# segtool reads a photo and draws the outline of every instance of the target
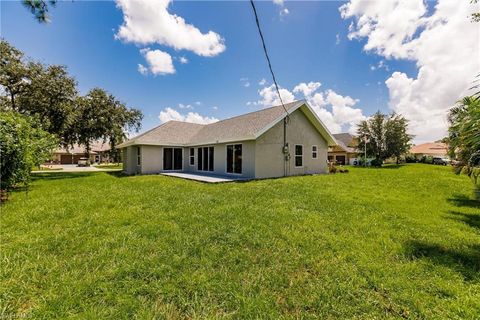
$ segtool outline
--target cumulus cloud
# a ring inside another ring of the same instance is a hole
[[[258,85],[262,86],[266,84],[267,82],[268,81],[264,78],[262,78],[258,83]]]
[[[186,57],[182,56],[178,58],[180,59],[179,60],[181,64],[185,64],[188,63],[188,59]]]
[[[273,83],[271,86],[265,87],[258,91],[262,99],[257,102],[257,104],[265,106],[269,106],[281,104],[281,103],[274,85]],[[294,102],[295,98],[294,94],[288,90],[283,88],[279,88],[280,95],[284,103]]]
[[[354,99],[349,96],[343,96],[332,90],[318,91],[322,84],[319,82],[310,82],[306,83],[300,83],[294,87],[292,91],[281,87],[280,92],[284,103],[292,102],[297,99],[305,99],[330,131],[334,133],[345,131],[352,133],[356,132],[356,125],[362,120],[366,119],[361,109],[353,107],[360,101],[358,99]],[[251,101],[247,102],[247,106],[262,106],[266,107],[280,104],[274,85],[263,88],[259,90],[260,100],[253,102]]]
[[[336,40],[335,44],[338,45],[339,45],[341,41],[340,36],[339,34],[336,34]]]
[[[210,30],[204,34],[195,26],[186,22],[185,19],[175,14],[171,14],[168,10],[171,0],[116,0],[117,7],[121,9],[123,13],[123,23],[117,32],[116,37],[126,42],[130,42],[143,45],[152,44],[159,44],[171,47],[177,50],[189,50],[201,56],[213,56],[217,55],[225,50],[224,39],[218,34]]]
[[[140,50],[140,51],[145,58],[148,64],[149,70],[153,75],[162,75],[171,74],[175,73],[175,69],[173,65],[172,58],[169,54],[160,50],[151,50],[147,48]],[[147,73],[145,66],[139,65],[138,69],[140,73],[145,74]]]
[[[219,121],[217,118],[211,117],[203,116],[198,113],[194,112],[188,112],[187,114],[183,114],[172,108],[168,107],[160,112],[159,117],[161,123],[163,123],[174,120],[175,121],[179,121],[195,123],[200,124],[207,124]]]
[[[353,18],[348,38],[353,39],[367,38],[364,51],[370,51],[386,58],[409,60],[415,62],[418,69],[417,76],[410,77],[402,72],[394,71],[385,83],[389,91],[389,105],[391,109],[404,115],[410,122],[411,133],[416,135],[416,142],[435,140],[446,135],[447,123],[446,118],[448,110],[465,92],[480,69],[480,52],[478,42],[480,31],[477,24],[471,23],[469,17],[471,13],[479,10],[479,5],[472,5],[467,1],[439,0],[435,5],[433,13],[429,14],[426,5],[431,3],[420,0],[402,1],[398,0],[386,1],[368,1],[352,0],[339,9],[344,19]]]
[[[148,68],[141,64],[138,64],[138,68],[137,69],[142,75],[146,75],[148,72]]]

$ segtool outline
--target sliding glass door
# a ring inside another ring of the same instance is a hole
[[[214,171],[214,147],[199,147],[201,148],[197,148],[197,169],[200,171]]]
[[[233,145],[227,145],[227,173],[243,174],[242,173],[242,144],[237,144]]]
[[[163,169],[166,170],[182,170],[183,168],[183,149],[181,148],[163,148]]]

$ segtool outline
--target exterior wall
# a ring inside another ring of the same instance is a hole
[[[345,156],[345,164],[348,165],[354,165],[355,160],[358,160],[358,154],[354,153],[348,153],[339,151],[337,152],[328,152],[328,157],[329,161],[338,161],[337,158],[339,156]]]
[[[327,156],[328,146],[326,141],[306,117],[301,110],[297,110],[290,115],[290,119],[287,125],[287,142],[289,147],[290,159],[287,163],[287,175],[296,175],[322,173],[328,172],[327,161]],[[279,177],[284,176],[284,155],[282,151],[283,147],[283,120],[262,135],[256,141],[255,164],[255,177],[260,178]],[[303,145],[303,166],[299,168],[295,168],[295,160],[294,149],[296,144]],[[317,151],[318,155],[316,159],[312,159],[312,146],[317,145]]]
[[[141,172],[141,166],[137,166],[137,148],[143,148],[140,146],[128,146],[130,147],[123,148],[122,151],[123,171],[127,174],[137,174]],[[140,160],[143,160],[143,156],[142,159]]]
[[[242,174],[232,174],[226,172],[226,166],[227,154],[226,149],[228,144],[221,144],[207,145],[195,146],[195,162],[194,166],[189,166],[189,147],[186,147],[184,151],[184,171],[191,173],[206,173],[229,176],[230,175],[247,178],[255,178],[255,141],[242,141],[233,143],[231,144],[242,144]],[[208,147],[213,145],[214,149],[214,171],[202,171],[197,169],[198,159],[197,148],[202,147]]]
[[[150,146],[142,145],[141,148],[141,166],[140,173],[145,174],[152,174],[161,172],[163,168],[163,151],[162,147],[158,146]]]

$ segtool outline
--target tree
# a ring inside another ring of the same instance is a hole
[[[74,104],[77,94],[76,83],[75,79],[68,74],[65,66],[61,66],[55,65],[47,66],[37,63],[29,63],[28,68],[30,77],[28,87],[18,98],[18,111],[38,117],[44,129],[49,132],[58,135],[61,139],[61,143],[65,145],[72,142],[72,138],[67,134],[69,126],[71,125],[74,117]]]
[[[0,43],[0,83],[8,97],[10,104],[8,109],[19,110],[16,101],[18,95],[22,93],[28,85],[29,72],[23,61],[24,57],[23,53],[17,49],[11,46],[8,42],[1,40]],[[1,104],[6,108],[4,103]]]
[[[77,141],[81,144],[85,145],[87,155],[90,155],[90,147],[92,142],[98,140],[108,141],[112,152],[115,152],[115,146],[125,139],[125,130],[134,130],[138,132],[140,128],[143,115],[139,110],[133,109],[129,109],[112,95],[99,88],[93,88],[86,96],[77,98],[77,117],[75,118],[73,130]]]
[[[457,103],[454,107],[450,109],[448,120],[450,125],[448,132],[449,152],[451,157],[456,157],[459,163],[457,172],[463,172],[471,177],[476,185],[480,174],[480,91],[473,95],[465,97]]]
[[[401,115],[394,113],[386,115],[378,111],[369,119],[362,121],[358,124],[358,128],[357,132],[359,139],[358,150],[365,150],[366,147],[367,156],[371,156],[375,157],[375,161],[379,166],[385,159],[396,156],[398,164],[398,158],[410,149],[410,143],[412,136],[407,133],[408,121]]]
[[[50,21],[48,14],[49,8],[49,6],[55,6],[57,1],[55,0],[46,1],[44,0],[24,0],[22,1],[25,7],[30,10],[33,15],[34,15],[38,22],[42,23],[46,23]]]
[[[38,122],[31,118],[13,111],[0,112],[0,175],[1,179],[0,184],[0,189],[7,191],[18,185],[28,185],[30,178],[30,172],[33,166],[38,165],[49,159],[53,150],[58,144],[54,135],[48,133],[42,130]]]

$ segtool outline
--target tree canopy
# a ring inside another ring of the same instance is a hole
[[[66,66],[54,65],[44,65],[40,63],[26,60],[23,53],[2,39],[0,43],[1,58],[0,63],[0,84],[4,89],[0,96],[0,108],[5,111],[14,111],[35,118],[41,123],[42,129],[57,136],[60,143],[67,148],[75,143],[83,144],[89,149],[90,143],[94,140],[102,140],[109,143],[113,153],[115,153],[115,146],[125,138],[125,131],[130,130],[139,131],[141,122],[142,114],[139,110],[129,108],[110,94],[99,88],[92,89],[86,96],[79,96],[76,79],[69,75]]]
[[[408,121],[401,115],[394,113],[387,115],[378,111],[370,118],[359,123],[357,131],[359,142],[358,148],[364,151],[366,146],[367,156],[374,157],[379,164],[389,158],[394,157],[398,158],[409,150],[412,136],[407,133],[408,125]]]

